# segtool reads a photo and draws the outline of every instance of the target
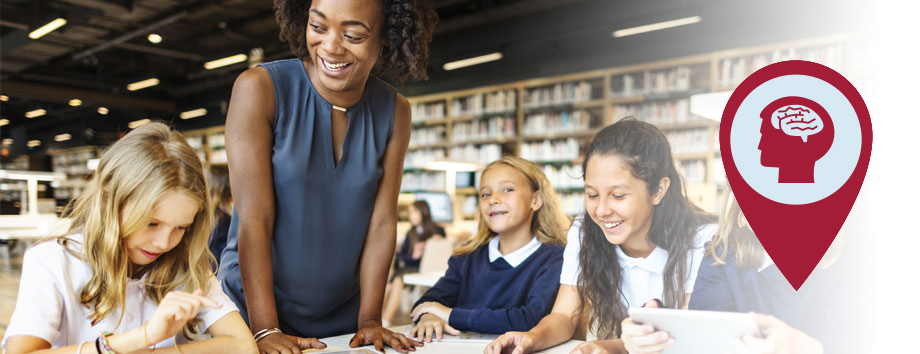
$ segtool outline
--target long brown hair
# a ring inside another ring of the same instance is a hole
[[[521,175],[527,181],[532,193],[542,193],[543,204],[541,208],[534,212],[530,228],[539,242],[552,244],[565,245],[565,233],[570,221],[562,210],[560,202],[553,188],[540,167],[532,162],[519,157],[507,155],[491,163],[484,169],[483,174],[491,168],[500,165],[509,167]],[[482,216],[478,227],[478,231],[475,237],[454,251],[455,256],[471,253],[488,243],[497,234],[489,229],[485,221],[486,216]]]
[[[68,234],[83,233],[82,252],[77,253],[70,247],[67,236],[56,238],[71,254],[84,260],[92,268],[92,276],[80,292],[81,304],[93,310],[91,323],[96,324],[118,308],[124,309],[125,296],[131,263],[124,245],[125,238],[147,226],[155,205],[167,191],[178,191],[198,202],[199,210],[177,246],[142,269],[146,275],[144,289],[147,296],[157,304],[172,290],[179,288],[189,291],[201,289],[207,292],[208,279],[213,275],[210,266],[213,257],[208,250],[207,243],[212,223],[207,185],[198,156],[181,134],[160,123],[149,123],[135,129],[109,147],[102,155],[97,169],[87,184],[86,190],[68,206],[65,216],[73,220]],[[197,332],[198,318],[186,325],[186,334]],[[121,310],[119,324],[125,314]]]
[[[669,144],[664,134],[654,125],[629,118],[625,118],[599,131],[588,147],[582,168],[586,171],[589,159],[599,155],[617,155],[628,166],[635,177],[644,181],[650,196],[655,193],[661,180],[668,176],[670,184],[660,203],[653,208],[649,232],[650,241],[668,252],[668,258],[663,273],[664,287],[663,302],[666,307],[677,308],[685,302],[684,284],[688,277],[687,256],[694,244],[695,233],[701,225],[715,221],[715,217],[707,213],[687,200],[682,179],[675,167]],[[611,338],[620,336],[620,322],[626,317],[626,306],[619,300],[622,293],[622,276],[616,250],[618,246],[610,243],[599,226],[590,217],[586,211],[583,224],[583,237],[579,255],[581,270],[578,281],[581,304],[578,313],[583,313],[587,308],[591,310],[591,328],[595,328],[598,338]]]

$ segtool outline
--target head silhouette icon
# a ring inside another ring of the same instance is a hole
[[[779,167],[779,183],[814,183],[814,164],[829,151],[834,139],[834,126],[830,116],[822,106],[811,100],[800,97],[791,96],[778,99],[766,106],[760,115],[763,121],[760,132],[762,136],[758,148],[761,152],[761,165],[765,167]]]

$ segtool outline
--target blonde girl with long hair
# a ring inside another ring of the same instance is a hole
[[[163,353],[197,353],[214,352],[257,353],[255,343],[234,305],[224,294],[210,267],[212,257],[206,246],[212,218],[206,182],[197,155],[181,135],[161,123],[151,123],[133,130],[106,150],[84,192],[68,206],[67,216],[73,220],[68,235],[39,242],[25,253],[17,303],[2,344],[9,354],[32,353],[129,353],[145,349]],[[191,337],[207,331],[211,339],[189,342]]]
[[[506,156],[487,166],[481,176],[479,189],[481,222],[476,237],[455,251],[445,275],[415,305],[410,315],[417,324],[409,334],[430,342],[433,337],[441,339],[444,331],[457,335],[462,330],[484,333],[502,333],[512,330],[528,330],[551,310],[558,287],[563,257],[565,229],[569,226],[569,219],[562,211],[559,200],[541,168],[532,162],[514,156]]]

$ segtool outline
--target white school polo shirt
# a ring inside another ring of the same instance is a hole
[[[91,324],[91,310],[80,303],[80,292],[93,274],[89,265],[66,251],[57,241],[46,241],[33,246],[24,255],[20,285],[16,306],[1,345],[5,349],[8,338],[18,335],[29,335],[41,338],[52,344],[53,349],[95,340],[104,329],[118,334],[142,326],[155,312],[157,304],[147,297],[143,288],[143,279],[131,280],[127,284],[123,319],[118,323],[122,310],[117,308],[95,326]],[[229,313],[238,310],[224,292],[214,276],[209,279],[206,297],[222,305],[219,309],[201,307],[198,316],[203,322],[199,325],[199,333],[203,333],[215,322]],[[71,235],[70,239],[77,242],[68,242],[68,247],[79,253],[82,246],[82,235]],[[155,347],[169,347],[175,341],[171,338],[159,343]],[[180,332],[179,336],[182,344],[184,337]]]
[[[621,286],[622,293],[621,300],[627,307],[639,307],[649,300],[663,297],[664,284],[663,273],[668,257],[668,253],[664,248],[656,247],[649,256],[642,258],[636,258],[628,256],[617,246],[616,250],[622,273]],[[583,216],[576,218],[567,235],[567,243],[564,253],[564,261],[561,274],[560,284],[577,286],[577,280],[581,270],[578,257],[582,236],[582,230]],[[704,244],[712,239],[717,230],[717,224],[708,224],[700,227],[695,235],[693,247],[687,255],[687,266],[689,272],[685,285],[685,292],[691,294],[704,253]]]

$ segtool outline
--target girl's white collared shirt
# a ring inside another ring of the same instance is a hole
[[[629,257],[618,246],[616,250],[621,271],[621,302],[628,307],[639,307],[649,300],[663,297],[664,286],[663,271],[668,259],[668,251],[660,247],[656,247],[649,256],[642,258]],[[579,260],[579,254],[582,237],[582,229],[583,217],[576,218],[568,232],[560,283],[577,287],[578,277],[581,271]],[[689,271],[685,283],[685,293],[692,293],[699,267],[704,255],[704,244],[711,240],[718,228],[717,224],[708,224],[700,227],[695,235],[693,247],[687,255],[687,267]],[[590,339],[596,338],[593,333],[587,333]]]
[[[32,247],[24,255],[20,285],[16,306],[2,342],[5,349],[8,338],[18,335],[29,335],[44,339],[57,348],[95,340],[103,330],[120,333],[142,326],[155,312],[157,304],[147,297],[143,287],[144,278],[131,280],[127,283],[123,318],[118,322],[123,309],[117,308],[95,326],[91,324],[91,309],[80,304],[80,292],[92,275],[91,267],[65,250],[62,245],[54,241],[46,241]],[[230,312],[237,311],[236,305],[225,295],[215,276],[210,278],[205,296],[222,305],[219,309],[201,307],[198,318],[202,319],[198,333],[203,333],[215,322]],[[80,253],[82,245],[82,235],[72,235],[67,238],[77,242],[69,242],[68,247]],[[168,347],[175,343],[171,338],[156,344],[156,347]],[[178,342],[183,343],[184,339],[180,332]]]

